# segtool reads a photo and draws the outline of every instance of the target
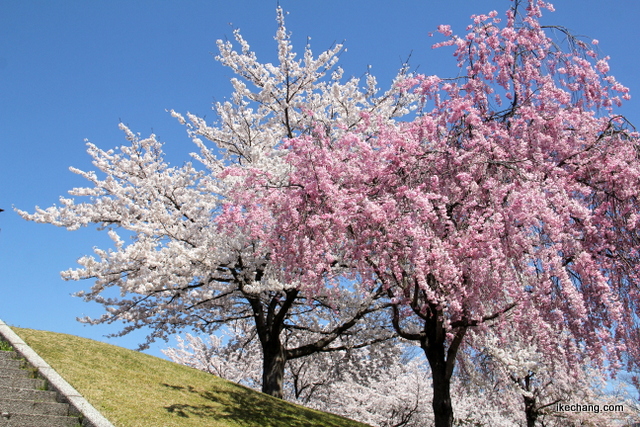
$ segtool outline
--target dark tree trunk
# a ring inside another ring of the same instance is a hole
[[[278,336],[274,340],[263,344],[263,365],[262,388],[262,392],[281,399],[283,398],[283,383],[286,360],[286,353],[284,347],[280,341]]]
[[[535,405],[536,401],[535,397],[530,397],[524,396],[525,410],[527,425],[527,427],[535,427],[538,416],[538,411]]]
[[[431,368],[433,387],[433,400],[432,405],[435,421],[435,427],[453,427],[453,410],[450,391],[451,380],[458,351],[464,339],[467,330],[484,322],[495,319],[515,307],[515,302],[496,312],[481,319],[470,320],[466,319],[451,322],[448,328],[445,327],[444,320],[445,314],[440,306],[429,299],[419,283],[415,279],[413,286],[409,286],[406,277],[401,281],[393,280],[400,286],[403,296],[411,301],[409,305],[413,312],[423,323],[423,328],[421,332],[407,331],[401,325],[400,307],[396,304],[392,304],[392,324],[394,329],[400,337],[408,340],[419,341]],[[432,289],[437,288],[437,281],[433,275],[427,275],[427,282]],[[388,291],[389,298],[396,296],[390,287]],[[375,270],[378,277],[386,277],[380,271]],[[447,341],[448,332],[453,337]]]
[[[450,392],[451,381],[458,350],[466,333],[467,325],[459,326],[447,331],[443,323],[443,314],[438,308],[431,305],[431,315],[424,316],[424,329],[420,343],[432,370],[433,396],[432,406],[434,414],[435,427],[453,427],[453,410]],[[449,343],[447,339],[447,332],[452,332],[453,338]]]
[[[435,427],[451,427],[453,423],[453,411],[450,393],[450,377],[447,373],[447,362],[445,354],[444,342],[440,345],[429,345],[423,348],[430,365],[432,373],[433,391],[433,400],[432,405],[434,413]]]
[[[535,427],[536,422],[539,415],[539,408],[536,407],[536,397],[534,393],[533,395],[529,396],[523,396],[524,400],[525,408],[525,412],[527,424],[527,427]],[[524,381],[524,387],[526,391],[531,392],[533,387],[532,381],[534,374],[532,372],[525,376]]]
[[[453,423],[453,410],[450,392],[451,379],[459,346],[462,341],[467,328],[461,328],[454,332],[454,338],[451,343],[447,346],[446,337],[446,331],[443,326],[439,315],[429,317],[425,319],[424,338],[420,341],[421,347],[424,351],[432,372],[433,392],[433,397],[432,406],[434,414],[435,427],[452,427]]]
[[[283,383],[286,360],[286,350],[281,341],[281,334],[287,314],[298,294],[297,290],[290,290],[283,293],[275,293],[263,299],[250,294],[246,297],[252,307],[257,332],[263,352],[263,363],[262,392],[278,398],[283,398]]]
[[[426,313],[419,302],[420,288],[416,282],[412,307],[415,313],[423,322],[423,330],[418,333],[404,331],[400,324],[400,312],[397,305],[392,306],[393,311],[392,324],[399,336],[408,340],[419,341],[431,368],[433,392],[432,408],[434,413],[435,427],[453,427],[453,411],[450,390],[451,380],[458,350],[464,338],[468,325],[460,322],[449,331],[453,334],[453,339],[448,343],[447,338],[447,331],[443,322],[444,315],[441,309],[433,303],[425,302],[429,309]]]

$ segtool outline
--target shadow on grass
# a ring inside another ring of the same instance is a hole
[[[163,386],[174,390],[192,393],[211,403],[199,405],[176,403],[164,407],[167,411],[180,417],[188,418],[192,417],[205,418],[228,419],[237,425],[251,427],[259,426],[270,427],[314,427],[340,427],[355,426],[356,423],[327,414],[316,412],[303,407],[295,406],[285,401],[268,396],[239,386],[223,391],[216,391],[198,390],[190,386],[185,386],[162,384]]]

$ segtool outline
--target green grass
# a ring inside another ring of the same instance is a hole
[[[117,427],[257,427],[367,427],[360,423],[337,416],[312,410],[283,401],[224,380],[204,372],[146,354],[75,336],[50,332],[18,328],[12,328],[20,337]]]
[[[2,340],[0,340],[0,351],[13,351],[13,349],[11,345],[7,342]]]

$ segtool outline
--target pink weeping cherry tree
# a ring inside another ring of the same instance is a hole
[[[568,367],[588,363],[615,369],[638,365],[640,338],[636,325],[639,317],[640,171],[638,135],[616,109],[629,97],[628,90],[610,75],[607,59],[598,56],[595,45],[573,37],[561,27],[543,27],[540,22],[543,10],[554,8],[541,0],[515,1],[502,21],[496,12],[474,16],[466,36],[456,36],[447,25],[438,27],[445,40],[435,46],[454,48],[460,75],[451,79],[422,75],[404,81],[404,90],[422,96],[422,107],[414,120],[390,122],[384,117],[361,111],[362,123],[334,139],[320,121],[311,134],[290,138],[280,149],[291,170],[285,181],[259,169],[230,168],[225,172],[238,178],[219,220],[231,230],[243,229],[261,241],[282,281],[299,280],[309,295],[336,286],[350,278],[362,295],[383,287],[390,302],[393,328],[400,337],[418,343],[431,367],[435,426],[450,427],[454,421],[450,389],[457,355],[472,328],[478,335],[489,326],[500,338],[500,331],[518,330],[551,359],[562,358]],[[569,49],[562,50],[557,34],[567,38]],[[336,259],[350,269],[335,271]]]

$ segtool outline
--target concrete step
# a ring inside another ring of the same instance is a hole
[[[27,389],[38,390],[46,390],[47,388],[46,381],[42,379],[26,378],[15,378],[2,376],[2,371],[0,371],[0,387],[10,387]]]
[[[25,369],[15,368],[0,368],[0,376],[4,377],[15,378],[33,378],[34,374],[33,372],[30,372]]]
[[[0,399],[0,413],[14,413],[38,415],[39,414],[44,415],[69,416],[69,405],[64,403],[52,402],[43,402],[30,400],[16,399]]]
[[[35,401],[46,402],[57,402],[57,393],[54,391],[37,390],[31,389],[26,389],[11,387],[0,387],[0,399],[19,399]]]
[[[22,361],[17,359],[8,359],[2,358],[4,359],[0,359],[0,370],[7,368],[11,368],[18,369],[22,366]]]
[[[35,377],[35,371],[27,366],[23,361],[19,360],[16,352],[8,351],[0,351],[0,427],[80,427],[79,418],[69,416],[69,404],[57,402],[57,393],[53,391],[46,391],[46,381]]]
[[[0,427],[81,427],[80,423],[78,418],[74,417],[47,415],[39,415],[4,413],[0,412]]]
[[[82,424],[94,427],[115,427],[88,402],[34,351],[0,319],[0,341],[10,342],[12,347],[20,352],[0,350],[0,427],[82,427]],[[49,383],[50,389],[55,391],[46,391]],[[25,371],[22,373],[15,372],[21,369]],[[8,348],[3,343],[1,348]]]

